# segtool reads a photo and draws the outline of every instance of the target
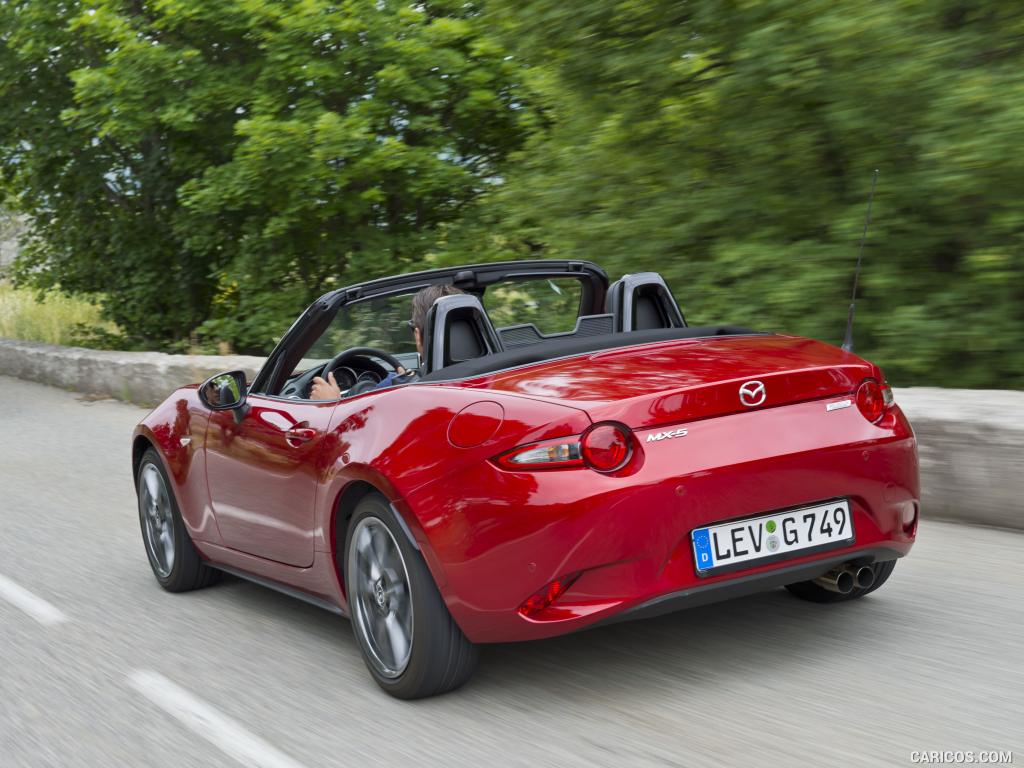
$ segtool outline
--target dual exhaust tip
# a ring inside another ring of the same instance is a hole
[[[829,591],[841,594],[849,594],[856,587],[862,589],[870,588],[874,584],[875,578],[875,572],[872,566],[862,566],[858,567],[847,564],[838,567],[817,578],[814,582]]]

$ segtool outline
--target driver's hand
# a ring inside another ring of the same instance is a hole
[[[328,372],[328,381],[318,376],[314,377],[310,393],[310,399],[317,400],[336,400],[341,398],[341,389],[337,384],[333,372]]]

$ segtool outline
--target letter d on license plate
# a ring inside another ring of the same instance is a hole
[[[702,576],[733,569],[742,565],[753,566],[764,560],[773,561],[847,545],[854,541],[854,532],[848,499],[839,499],[829,502],[692,530],[691,536],[697,573]]]

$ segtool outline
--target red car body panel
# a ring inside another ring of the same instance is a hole
[[[327,433],[335,409],[333,403],[305,401],[283,402],[254,396],[241,420],[237,421],[234,410],[214,412],[209,420],[206,435],[206,466],[211,505],[225,546],[292,566],[309,567],[314,562],[315,504],[320,474],[317,459],[324,447],[317,437]]]
[[[372,487],[390,499],[419,548],[455,620],[470,640],[478,642],[521,640],[560,634],[619,616],[657,600],[810,563],[883,551],[890,558],[905,555],[915,538],[919,494],[916,444],[910,425],[897,406],[872,425],[855,406],[829,410],[826,405],[852,397],[864,378],[882,378],[876,366],[840,349],[799,337],[762,335],[680,340],[612,349],[457,381],[420,383],[370,392],[338,402],[319,403],[249,395],[247,415],[238,423],[233,411],[209,413],[193,388],[180,389],[136,428],[136,459],[148,441],[157,447],[166,463],[186,526],[202,555],[215,564],[283,585],[347,611],[337,561],[344,531],[336,516],[347,491]],[[856,539],[852,545],[704,578],[697,574],[689,534],[696,527],[842,497],[850,500]],[[518,445],[579,434],[599,421],[617,421],[633,429],[634,451],[625,467],[607,476],[585,468],[509,471],[491,459]],[[570,574],[579,577],[554,604],[528,619],[516,610],[533,593]],[[752,409],[739,402],[738,387],[753,378],[766,384],[766,402]],[[686,435],[647,443],[648,434],[685,427]],[[295,429],[311,429],[302,440],[288,440]]]

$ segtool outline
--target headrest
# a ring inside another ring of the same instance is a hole
[[[686,327],[685,320],[675,300],[662,277],[655,272],[645,272],[625,276],[611,285],[606,298],[606,312],[613,314],[615,318],[616,330],[620,332],[669,328]]]
[[[472,294],[457,294],[439,297],[431,307],[426,317],[424,333],[424,361],[427,373],[457,363],[502,351],[503,347],[479,299]]]

